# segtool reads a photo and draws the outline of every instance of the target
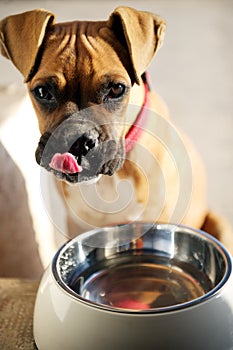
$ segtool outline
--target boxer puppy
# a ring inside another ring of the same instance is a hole
[[[162,18],[149,12],[143,12],[127,7],[119,7],[112,13],[107,21],[76,21],[56,24],[54,14],[41,9],[7,17],[0,22],[0,45],[2,55],[11,60],[24,77],[38,120],[41,136],[36,153],[36,160],[43,167],[55,175],[60,193],[66,204],[69,228],[71,236],[90,228],[135,220],[181,223],[208,231],[227,244],[230,239],[222,220],[210,212],[206,204],[206,184],[205,173],[201,160],[190,142],[171,122],[165,105],[160,97],[151,91],[145,72],[152,58],[162,45],[166,24]]]

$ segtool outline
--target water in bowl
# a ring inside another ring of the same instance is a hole
[[[89,267],[80,274],[74,274],[70,284],[70,288],[82,297],[92,302],[116,308],[139,310],[154,309],[167,307],[188,302],[200,297],[211,289],[211,282],[199,269],[184,263],[177,262],[163,257],[135,255],[117,256],[98,263],[94,266]]]

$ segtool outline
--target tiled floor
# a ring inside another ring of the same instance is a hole
[[[167,20],[167,30],[164,45],[150,66],[149,70],[153,86],[163,97],[169,107],[172,118],[187,133],[201,153],[207,169],[209,179],[208,200],[211,207],[227,217],[233,225],[233,188],[232,184],[233,174],[233,64],[233,2],[225,0],[186,1],[182,0],[134,1],[68,1],[0,1],[0,17],[38,7],[43,7],[56,13],[57,20],[84,19],[106,19],[114,8],[120,5],[127,5],[159,14]],[[21,77],[7,60],[0,58],[0,86],[7,82],[22,81]]]

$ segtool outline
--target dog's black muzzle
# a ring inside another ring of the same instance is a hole
[[[99,125],[95,122],[89,120],[85,120],[80,113],[77,115],[73,115],[64,120],[53,132],[45,132],[41,137],[36,152],[36,162],[53,173],[60,179],[73,183],[81,182],[97,178],[99,174],[112,175],[122,167],[125,157],[124,140],[118,137],[113,125],[108,123]],[[72,154],[75,158],[78,165],[82,167],[82,171],[70,174],[62,171],[58,171],[50,166],[52,157],[57,153],[62,154],[66,152]]]

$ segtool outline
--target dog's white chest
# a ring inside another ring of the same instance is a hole
[[[85,183],[78,186],[68,186],[65,195],[64,193],[66,203],[70,214],[75,222],[84,229],[90,229],[90,227],[96,227],[121,222],[128,222],[134,220],[140,220],[143,211],[143,207],[141,203],[138,203],[134,192],[133,182],[129,179],[125,180],[120,179],[117,175],[111,177],[103,176],[96,184],[86,185]]]

